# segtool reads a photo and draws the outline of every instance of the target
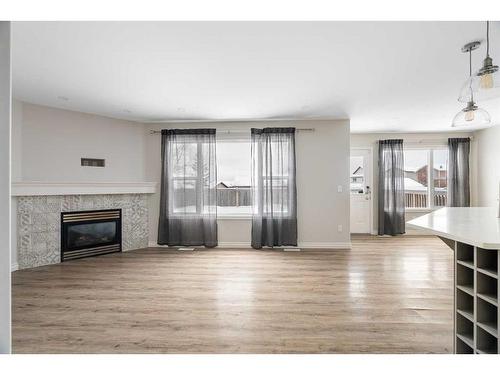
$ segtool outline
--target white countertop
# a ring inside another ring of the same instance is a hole
[[[500,220],[497,216],[498,212],[498,208],[484,207],[446,207],[409,221],[407,224],[411,227],[425,230],[442,237],[469,244],[486,249],[500,249]]]

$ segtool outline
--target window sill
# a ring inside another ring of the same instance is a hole
[[[416,212],[414,213],[421,212],[428,212],[428,213],[439,209],[444,207],[444,206],[442,207],[424,208],[405,208],[405,211],[408,212]]]
[[[218,214],[217,216],[217,220],[250,220],[252,219],[252,215],[247,215],[249,214],[244,215],[240,215],[234,214],[235,215],[227,214],[223,214],[225,215]]]

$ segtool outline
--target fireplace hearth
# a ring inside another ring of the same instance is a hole
[[[122,252],[121,233],[121,209],[112,209],[108,210],[61,212],[61,262],[69,260],[118,252]]]

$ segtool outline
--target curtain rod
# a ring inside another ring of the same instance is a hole
[[[217,130],[216,133],[230,134],[231,133],[250,133],[250,129],[220,129],[222,130]],[[296,128],[297,131],[304,132],[314,132],[316,128]],[[150,130],[150,134],[161,134],[161,130]]]
[[[443,144],[447,144],[448,140],[448,138],[436,138],[434,139],[427,139],[413,140],[403,141],[403,144],[418,145],[431,145],[435,144],[438,145]],[[470,136],[468,137],[462,137],[464,138],[468,138],[472,141],[474,140],[474,136]],[[452,138],[454,137],[449,137]]]

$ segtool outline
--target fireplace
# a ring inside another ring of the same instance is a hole
[[[121,236],[121,209],[112,209],[110,210],[63,212],[61,214],[61,261],[63,261],[118,252],[122,251]]]

